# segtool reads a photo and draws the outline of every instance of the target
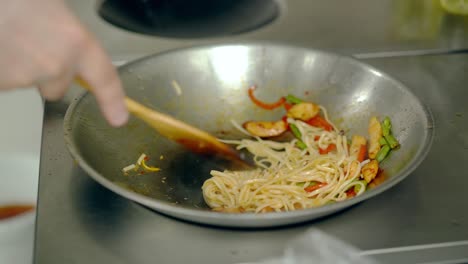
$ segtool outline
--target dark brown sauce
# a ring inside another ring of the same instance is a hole
[[[181,144],[190,150],[195,153],[202,154],[210,154],[214,152],[213,148],[212,147],[202,143],[200,141],[187,139],[179,139],[176,141],[180,144]]]
[[[0,206],[0,220],[3,220],[9,218],[14,217],[32,210],[35,208],[33,205],[26,205],[20,204],[22,205],[14,205]]]
[[[209,157],[213,158],[217,158],[222,160],[229,161],[235,168],[240,169],[249,169],[253,167],[253,166],[242,159],[236,151],[227,146],[223,150],[215,146],[210,143],[201,142],[196,140],[187,139],[183,138],[175,140],[180,144],[181,144],[192,152]]]
[[[226,158],[230,160],[241,161],[241,160],[237,153],[232,149],[227,146],[223,149],[215,146],[213,144],[199,141],[195,140],[185,139],[177,139],[177,142],[181,144],[193,152],[199,154],[208,156],[213,155],[221,155]]]

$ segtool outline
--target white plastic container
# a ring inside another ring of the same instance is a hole
[[[37,197],[41,134],[42,130],[43,104],[38,92],[33,89],[21,89],[8,92],[0,92],[0,206],[17,205],[36,205]],[[32,210],[0,221],[0,263],[15,263],[19,264],[32,262],[34,235],[34,228],[36,211]]]

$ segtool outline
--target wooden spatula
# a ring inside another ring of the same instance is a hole
[[[237,152],[227,145],[219,141],[213,136],[208,133],[167,115],[146,107],[127,97],[125,99],[125,103],[130,113],[144,121],[163,136],[176,142],[182,145],[195,153],[227,160],[233,163],[231,167],[242,169],[252,168],[253,166],[241,158],[238,152]],[[74,80],[81,86],[91,92],[92,88],[86,81],[79,77]]]

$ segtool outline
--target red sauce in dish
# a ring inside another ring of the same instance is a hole
[[[34,209],[34,206],[30,205],[8,205],[6,206],[0,206],[0,220],[6,219],[9,218],[14,217],[16,216],[32,210]]]

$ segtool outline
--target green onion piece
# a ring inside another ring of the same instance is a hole
[[[354,191],[356,194],[360,191],[361,185],[354,185]],[[368,187],[367,186],[367,182],[364,180],[360,180],[356,181],[364,184],[364,188]]]
[[[296,185],[303,188],[305,186],[306,182],[300,182],[296,183]],[[308,187],[310,186],[314,186],[318,184],[319,183],[315,181],[311,181],[308,186]]]
[[[300,187],[304,187],[304,186],[306,182],[299,182],[295,184]]]
[[[300,131],[296,125],[291,123],[289,123],[289,126],[291,130],[295,137],[299,139],[296,143],[296,146],[302,150],[306,149],[307,147],[307,145],[301,140],[302,136]]]
[[[385,138],[391,148],[392,149],[393,149],[399,146],[399,143],[395,137],[391,134],[390,134],[386,136],[385,137]]]
[[[383,161],[388,155],[391,149],[389,145],[384,145],[379,151],[376,156],[376,159],[379,163]]]
[[[389,117],[387,117],[389,116],[385,117],[383,121],[384,125],[389,127],[390,129],[392,126],[391,121]]]
[[[384,138],[386,137],[382,137],[379,139],[379,143],[382,147],[384,145],[388,145],[388,143],[386,139]]]
[[[292,132],[296,138],[301,139],[302,139],[302,136],[300,131],[296,125],[291,123],[289,123],[289,127],[290,126]]]
[[[294,104],[298,104],[303,102],[302,100],[294,96],[295,95],[288,94],[285,98],[288,102]]]
[[[307,145],[303,142],[299,140],[299,141],[296,142],[296,146],[300,148],[302,150],[306,149],[307,147]]]
[[[385,117],[385,118],[382,123],[382,131],[384,136],[388,136],[387,135],[391,134],[391,129],[392,127],[391,122],[389,117]]]
[[[333,204],[337,202],[334,200],[330,200],[325,203],[326,204]]]

